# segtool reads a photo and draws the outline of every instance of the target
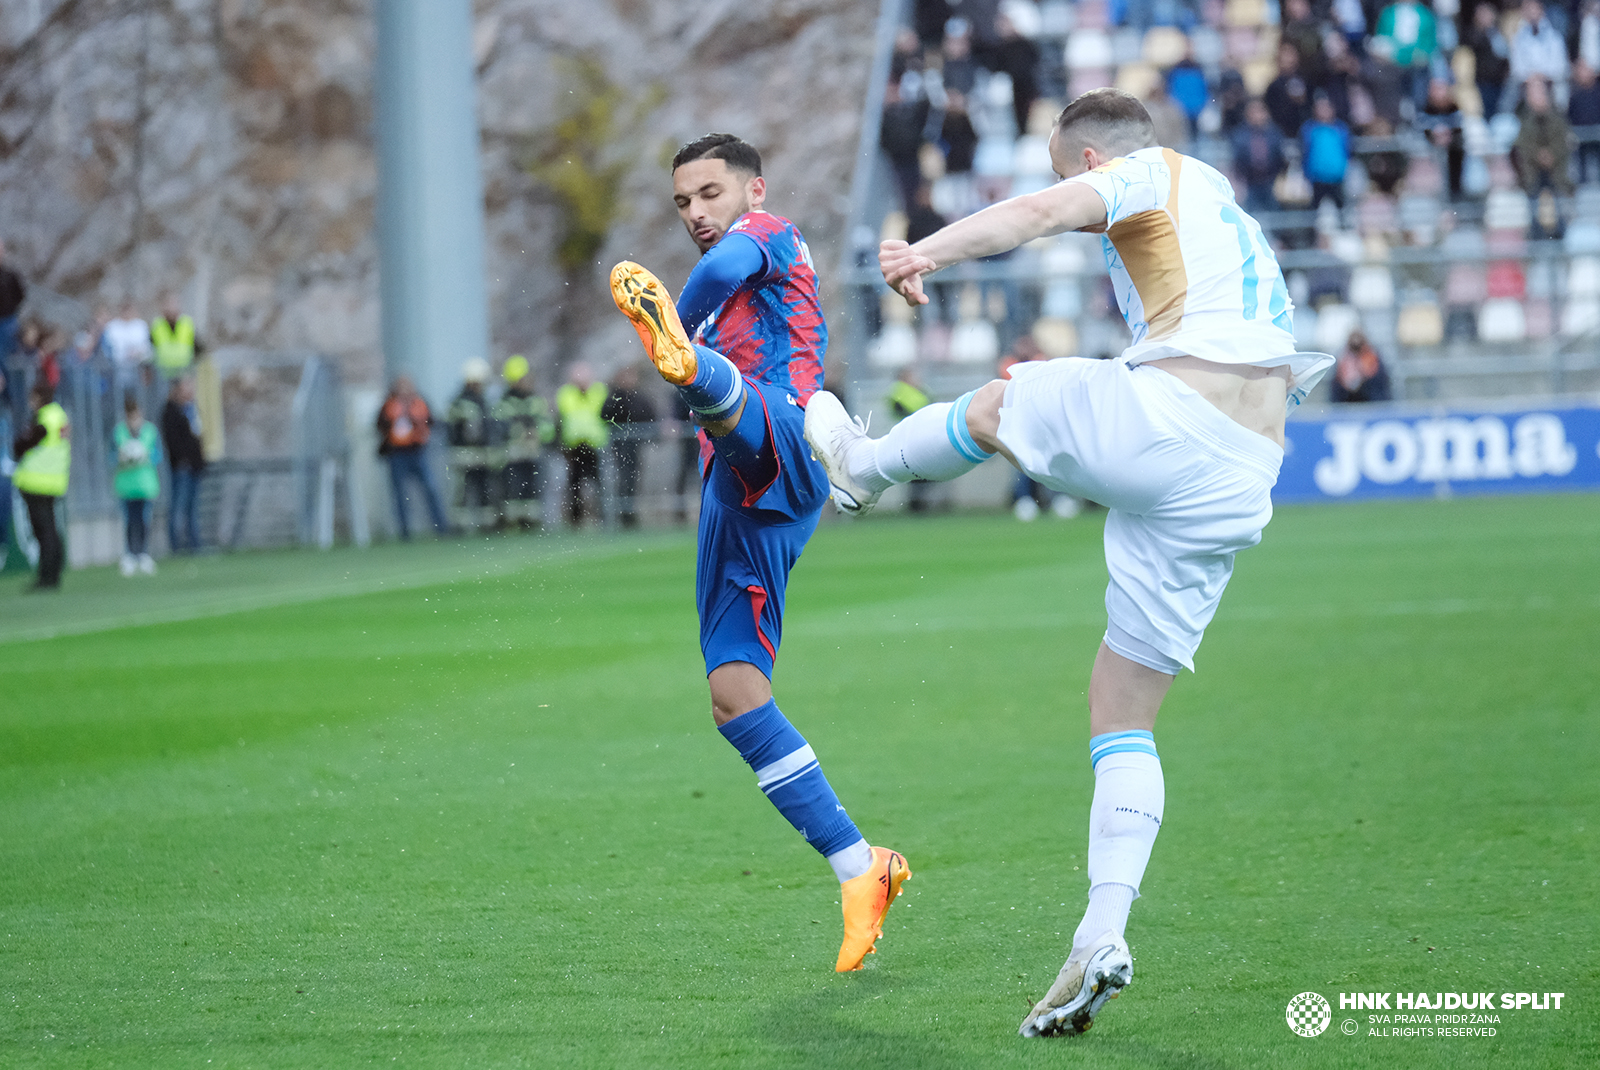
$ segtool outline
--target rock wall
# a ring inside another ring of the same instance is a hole
[[[36,283],[96,307],[132,299],[148,312],[162,291],[177,290],[210,344],[317,350],[339,357],[349,383],[374,383],[382,378],[374,208],[372,0],[7,0],[0,8],[0,230],[10,262]],[[687,274],[695,255],[671,205],[666,162],[676,144],[711,129],[731,129],[757,144],[766,155],[770,208],[793,218],[808,235],[821,267],[837,263],[878,5],[860,0],[477,0],[475,11],[493,342],[498,356],[521,351],[552,366],[582,354],[604,367],[634,356],[627,327],[611,312],[600,268],[625,255],[650,263],[675,285]],[[601,155],[619,169],[617,206],[591,271],[563,269],[556,257],[569,209],[530,173],[530,160],[585,90],[577,73],[594,70],[619,120]],[[559,347],[549,328],[564,301],[584,328]]]

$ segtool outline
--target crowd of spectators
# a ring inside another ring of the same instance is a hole
[[[13,485],[25,502],[30,534],[39,546],[35,590],[59,587],[63,550],[57,515],[72,476],[71,445],[90,443],[89,456],[103,456],[104,493],[121,511],[124,538],[120,569],[125,577],[156,571],[148,537],[154,504],[165,497],[168,546],[173,553],[199,552],[199,486],[207,465],[193,374],[206,350],[174,295],[163,296],[158,311],[146,321],[131,300],[115,311],[99,309],[90,325],[72,335],[46,320],[23,315],[28,286],[6,260],[0,243],[0,439],[7,447],[0,473],[0,550],[22,538],[11,530]]]
[[[1600,0],[915,0],[913,18],[896,41],[882,113],[881,140],[899,201],[883,235],[915,239],[997,200],[1054,182],[1045,148],[1054,117],[1067,100],[1091,88],[1115,84],[1145,101],[1161,143],[1199,157],[1230,176],[1239,200],[1267,227],[1288,273],[1302,343],[1336,353],[1358,327],[1373,348],[1582,337],[1600,325]],[[885,304],[873,354],[881,365],[948,360],[981,367],[1028,333],[1050,354],[1107,355],[1118,348],[1108,289],[1094,281],[1086,250],[1062,237],[961,275],[931,280],[932,305],[913,331],[904,312]],[[1067,270],[1081,273],[1083,287],[1057,282]]]

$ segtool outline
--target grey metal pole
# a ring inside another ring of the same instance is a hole
[[[476,111],[470,0],[376,0],[377,57],[376,100],[379,177],[378,234],[380,249],[383,347],[388,374],[409,373],[438,414],[457,388],[464,360],[489,357],[482,184]]]

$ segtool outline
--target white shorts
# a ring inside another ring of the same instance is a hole
[[[1272,514],[1270,493],[1282,464],[1283,450],[1270,440],[1237,424],[1178,378],[1156,367],[1078,358],[1016,364],[1002,401],[998,438],[1028,476],[1055,490],[1101,503],[1110,509],[1103,536],[1110,579],[1105,600],[1112,633],[1142,643],[1192,671],[1194,654],[1231,575],[1235,553],[1257,543]]]

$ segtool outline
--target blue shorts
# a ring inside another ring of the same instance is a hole
[[[816,527],[829,490],[825,471],[812,457],[803,436],[804,411],[785,390],[749,380],[750,406],[762,404],[777,463],[777,473],[766,486],[750,487],[714,452],[705,471],[699,520],[696,598],[707,674],[725,663],[740,661],[753,663],[770,679],[781,636],[783,604],[789,573]],[[746,419],[755,414],[748,406]]]

